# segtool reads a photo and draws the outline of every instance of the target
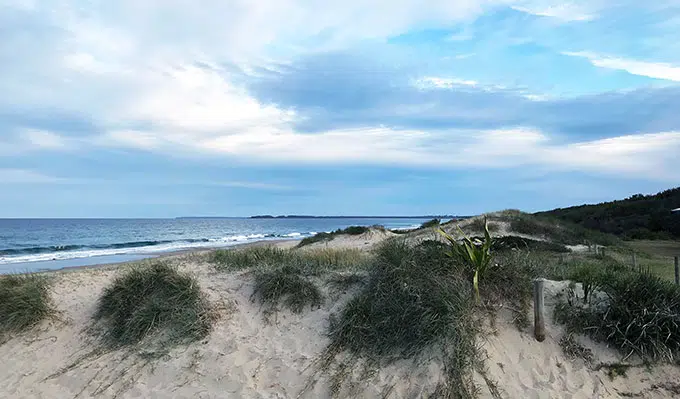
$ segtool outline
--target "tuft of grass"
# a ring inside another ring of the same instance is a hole
[[[610,346],[618,349],[628,357],[635,354],[645,361],[674,361],[680,352],[680,289],[672,283],[661,278],[647,273],[635,273],[623,270],[614,272],[603,272],[593,278],[607,299],[589,306],[579,306],[565,302],[559,303],[554,310],[557,321],[565,324],[570,332],[589,335],[597,341],[605,342]]]
[[[94,320],[102,324],[104,342],[113,347],[137,344],[146,338],[156,338],[163,347],[198,340],[206,336],[212,329],[213,313],[195,278],[181,273],[165,262],[155,262],[149,265],[135,266],[116,278],[105,290],[97,305]]]
[[[421,224],[420,229],[428,228],[432,227],[436,227],[440,226],[441,222],[441,220],[437,218],[434,218]]]
[[[484,232],[487,227],[489,232],[496,232],[500,229],[498,223],[488,222],[485,228],[485,219],[481,218],[475,218],[466,226],[466,230],[474,232]]]
[[[332,288],[338,291],[346,291],[350,288],[359,285],[363,285],[366,281],[366,277],[362,274],[350,273],[352,274],[336,274],[330,277],[327,282]]]
[[[312,308],[320,306],[323,302],[323,295],[317,286],[303,275],[303,270],[294,266],[286,265],[275,269],[260,271],[255,276],[255,288],[251,299],[258,299],[261,304],[266,307],[268,312],[274,311],[280,302],[294,313],[300,313],[308,306]]]
[[[474,308],[470,286],[462,275],[461,266],[444,254],[445,244],[435,241],[427,241],[413,248],[401,240],[388,240],[377,249],[374,266],[370,270],[366,284],[356,297],[349,301],[341,312],[331,318],[329,333],[331,342],[325,353],[322,369],[328,369],[338,353],[347,352],[355,358],[364,359],[373,364],[388,363],[401,358],[419,357],[428,349],[436,348],[437,352],[443,355],[447,380],[438,393],[447,397],[473,397],[476,389],[472,379],[472,373],[478,361],[475,339],[478,330],[473,318]]]
[[[370,261],[369,256],[358,249],[335,249],[325,248],[288,250],[270,246],[258,246],[231,250],[219,250],[214,252],[210,259],[218,271],[229,271],[259,268],[263,269],[279,267],[286,265],[293,266],[303,270],[305,274],[315,275],[332,270],[360,270],[366,267]]]
[[[36,325],[48,316],[53,313],[49,293],[49,280],[45,276],[30,274],[23,275],[10,275],[0,276],[0,335],[25,331]]]
[[[344,234],[349,235],[359,235],[368,232],[371,228],[364,226],[350,226],[344,229],[338,229],[335,231],[329,233],[323,232],[317,233],[316,235],[302,239],[297,246],[298,248],[318,242],[328,241],[334,238],[335,236]],[[380,226],[375,226],[376,228],[380,228]]]
[[[581,344],[574,338],[573,334],[566,334],[560,339],[559,344],[563,351],[565,355],[571,359],[582,359],[588,364],[592,364],[594,360],[594,356],[592,350],[585,347]]]
[[[287,262],[291,257],[291,252],[274,246],[253,246],[241,249],[229,249],[217,250],[212,253],[210,260],[219,270],[236,270],[247,269],[259,266],[271,265],[275,265],[283,262]]]

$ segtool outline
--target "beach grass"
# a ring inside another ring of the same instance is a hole
[[[218,250],[211,255],[210,260],[218,271],[229,271],[249,269],[268,269],[286,266],[296,267],[308,275],[318,275],[324,272],[334,270],[361,270],[367,268],[370,262],[370,255],[358,249],[334,249],[330,248],[298,249],[291,250],[279,248],[272,246],[254,246],[249,248]]]
[[[478,359],[475,340],[478,330],[474,320],[474,306],[469,285],[457,271],[461,268],[444,254],[442,242],[430,241],[413,247],[402,240],[393,239],[385,242],[377,249],[375,259],[364,286],[355,297],[348,302],[340,312],[332,317],[329,329],[330,343],[325,352],[322,369],[329,370],[338,354],[344,352],[351,354],[355,359],[363,359],[375,365],[389,363],[398,359],[418,357],[430,349],[434,349],[444,357],[447,381],[439,387],[439,393],[448,397],[473,397],[476,389],[471,376]]]
[[[317,285],[306,276],[302,268],[292,265],[286,265],[272,269],[256,271],[255,278],[255,287],[251,298],[257,300],[265,307],[267,312],[271,312],[277,309],[280,303],[294,313],[301,313],[306,307],[313,308],[318,307],[323,303],[324,297]]]
[[[612,268],[611,263],[608,267],[595,267],[591,265],[582,265],[580,270],[571,275],[574,281],[590,286],[590,291],[603,293],[605,297],[599,300],[591,295],[586,304],[581,304],[577,301],[563,301],[556,306],[555,315],[557,320],[567,326],[569,332],[588,335],[597,341],[605,342],[626,356],[636,355],[646,362],[661,361],[676,362],[680,351],[680,288],[673,283],[653,274],[645,272],[641,273],[631,271],[626,268]]]
[[[371,228],[364,226],[350,226],[344,229],[338,229],[332,232],[322,232],[318,233],[313,236],[304,238],[299,242],[297,246],[298,248],[306,246],[314,243],[328,241],[334,238],[335,236],[344,234],[347,235],[359,235],[368,232]]]
[[[36,325],[54,312],[50,299],[49,288],[49,279],[45,276],[33,274],[24,274],[20,275],[10,275],[0,276],[0,335],[25,331]]]
[[[179,272],[172,266],[165,262],[156,261],[150,264],[136,265],[117,277],[113,281],[104,291],[97,304],[94,320],[100,323],[103,330],[103,338],[108,345],[115,347],[137,344],[148,338],[155,338],[164,347],[198,340],[204,337],[211,331],[214,314],[197,281],[194,277]]]

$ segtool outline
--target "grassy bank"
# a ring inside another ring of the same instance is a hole
[[[39,323],[54,312],[51,303],[49,292],[49,280],[46,276],[26,274],[27,275],[8,275],[0,276],[0,336],[26,331]]]

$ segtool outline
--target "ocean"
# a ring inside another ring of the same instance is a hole
[[[390,229],[403,229],[417,226],[428,219],[420,218],[267,218],[263,219],[247,218],[179,218],[175,219],[0,219],[0,273],[27,272],[112,263],[141,259],[175,251],[229,246],[263,240],[292,239],[308,237],[319,232],[327,232],[354,225],[382,225]]]

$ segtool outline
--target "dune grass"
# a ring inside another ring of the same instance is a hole
[[[312,308],[319,307],[323,302],[324,298],[319,288],[304,274],[304,270],[299,267],[291,265],[285,265],[274,269],[258,271],[255,275],[255,287],[252,298],[258,300],[265,308],[268,313],[276,310],[279,304],[283,304],[287,308],[295,313],[300,313],[307,307]]]
[[[166,262],[155,262],[150,264],[134,266],[116,278],[104,291],[97,304],[94,320],[102,324],[104,342],[113,347],[138,344],[147,338],[152,338],[163,347],[195,341],[204,337],[211,331],[214,314],[207,300],[202,293],[195,278],[181,273]]]
[[[356,359],[364,359],[375,365],[393,362],[398,359],[418,357],[430,348],[442,354],[447,376],[447,382],[439,387],[439,394],[448,397],[474,397],[476,388],[472,380],[472,373],[478,361],[475,339],[478,329],[474,321],[474,306],[469,285],[459,273],[454,261],[443,253],[444,244],[434,241],[428,241],[413,247],[400,240],[388,240],[377,251],[373,267],[369,271],[366,284],[354,298],[347,303],[340,313],[332,317],[329,329],[331,342],[325,352],[322,369],[329,370],[338,354],[346,351]]]
[[[547,216],[538,216],[514,210],[507,210],[498,213],[495,217],[500,220],[509,222],[511,231],[518,233],[536,236],[561,244],[572,245],[590,243],[597,243],[603,245],[620,245],[621,241],[616,236],[585,228],[576,224]]]
[[[323,232],[318,233],[313,236],[304,238],[299,242],[297,246],[298,248],[318,242],[328,241],[334,238],[335,236],[344,234],[347,235],[359,235],[368,232],[371,228],[364,226],[350,226],[344,229],[338,229],[334,231],[329,233]]]
[[[587,303],[564,301],[557,305],[555,313],[557,321],[565,324],[570,332],[588,335],[598,341],[605,342],[610,346],[619,350],[626,356],[636,355],[645,361],[677,361],[680,350],[680,289],[671,282],[646,272],[638,273],[624,267],[614,268],[584,264],[571,275],[574,280],[589,286],[589,290],[603,292],[603,299],[588,298]]]
[[[22,332],[27,330],[34,326],[54,312],[51,303],[49,292],[49,280],[45,276],[30,274],[10,275],[0,276],[0,335]]]
[[[304,248],[291,250],[278,248],[273,246],[257,246],[240,249],[214,251],[210,259],[216,269],[222,271],[229,271],[249,269],[269,269],[286,266],[291,266],[302,270],[305,275],[318,275],[324,272],[334,270],[361,270],[367,268],[370,262],[370,256],[358,249],[336,249],[324,248],[308,249]]]

